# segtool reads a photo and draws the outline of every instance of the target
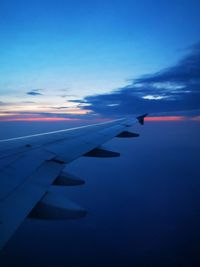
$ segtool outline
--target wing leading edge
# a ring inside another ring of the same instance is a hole
[[[66,164],[82,156],[108,157],[119,156],[119,153],[105,150],[100,147],[105,142],[115,137],[135,137],[139,135],[126,130],[129,127],[138,121],[140,124],[144,124],[144,119],[147,114],[145,114],[132,119],[122,119],[96,124],[41,134],[2,140],[0,140],[0,250],[4,246],[26,217],[30,215],[35,217],[48,219],[49,218],[75,218],[85,215],[85,210],[66,200],[63,202],[64,196],[51,192],[51,189],[56,183],[63,186],[70,185],[83,184],[83,181],[71,175],[63,173],[63,170]]]

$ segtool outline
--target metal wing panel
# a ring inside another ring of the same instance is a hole
[[[0,249],[4,245],[26,217],[34,207],[39,200],[43,197],[48,188],[54,180],[60,173],[65,165],[63,165],[53,161],[46,161],[22,184],[7,197],[0,201]]]
[[[7,195],[12,193],[12,191],[16,189],[18,187],[36,170],[45,160],[49,160],[54,157],[54,154],[44,151],[41,150],[37,151],[31,151],[28,153],[23,153],[25,154],[19,156],[15,161],[7,165],[3,168],[1,169],[0,173],[1,177],[0,182],[0,201],[1,201],[8,196]]]
[[[61,162],[70,162],[99,146],[120,133],[127,127],[137,121],[135,120],[119,119],[114,121],[97,124],[89,126],[84,126],[42,134],[34,135],[26,137],[15,138],[2,141],[0,140],[0,223],[0,248],[4,245],[20,224],[44,195],[54,180],[58,177],[64,166]]]
[[[105,129],[101,130],[96,133],[92,133],[70,140],[63,140],[55,143],[51,145],[46,146],[47,151],[51,152],[57,155],[55,159],[62,162],[68,163],[83,155],[93,149],[99,146],[112,138],[121,132],[122,132],[125,127],[124,125],[114,125],[109,128],[110,129]]]

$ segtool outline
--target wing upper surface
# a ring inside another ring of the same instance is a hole
[[[122,119],[88,126],[83,126],[64,130],[41,134],[4,140],[0,140],[0,248],[4,245],[20,224],[28,215],[45,194],[54,181],[62,171],[66,163],[68,163],[80,157],[90,151],[98,147],[107,141],[124,131],[124,129],[137,121],[137,119]]]

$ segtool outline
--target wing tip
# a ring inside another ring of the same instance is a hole
[[[136,117],[139,123],[142,125],[144,124],[144,120],[145,118],[148,114],[149,113],[144,113],[146,114],[141,115],[137,117]]]

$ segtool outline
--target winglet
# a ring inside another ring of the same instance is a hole
[[[138,122],[142,125],[144,124],[144,118],[149,114],[147,113],[144,114],[137,117]]]

